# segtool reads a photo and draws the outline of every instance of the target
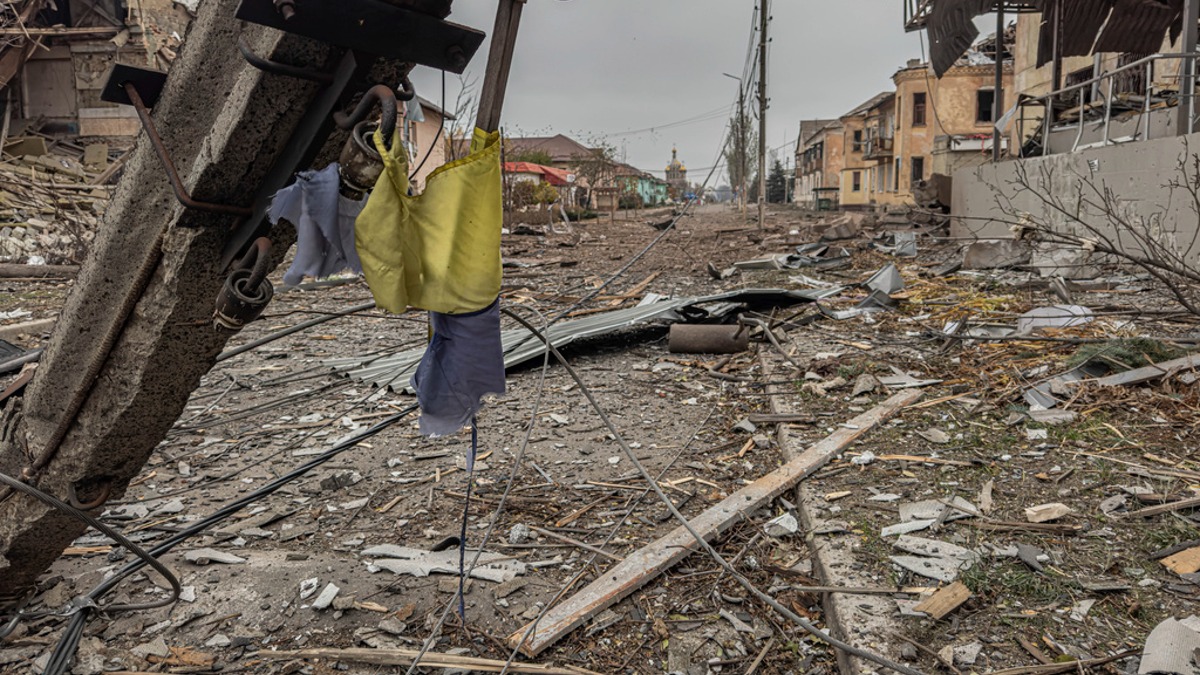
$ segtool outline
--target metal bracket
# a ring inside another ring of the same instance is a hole
[[[431,15],[378,0],[343,0],[294,4],[288,18],[281,13],[274,0],[242,0],[235,15],[239,19],[377,56],[415,63],[459,74],[463,72],[485,37],[483,32],[445,21]]]
[[[152,109],[158,101],[166,82],[167,76],[166,72],[149,69],[119,63],[114,65],[108,76],[106,83],[101,93],[101,100],[124,105],[135,105],[133,100],[128,95],[125,84],[133,84],[144,106]]]

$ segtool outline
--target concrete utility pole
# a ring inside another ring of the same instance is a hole
[[[71,291],[41,363],[22,400],[10,399],[0,416],[0,471],[15,476],[31,465],[43,464],[26,479],[42,490],[64,499],[72,495],[93,510],[105,501],[119,499],[181,413],[190,396],[232,333],[213,326],[214,302],[227,276],[221,253],[237,216],[184,209],[175,197],[162,164],[144,133],[137,143],[87,258]],[[329,46],[235,19],[238,0],[215,0],[203,3],[152,114],[188,191],[197,199],[237,206],[249,205],[274,160],[281,154],[319,88],[319,84],[265,73],[249,65],[237,50],[239,36],[260,56],[281,62],[329,67],[337,62]],[[24,495],[15,494],[0,503],[0,607],[24,593],[86,526]],[[291,233],[274,232],[273,266],[291,244]],[[336,134],[322,153],[327,156],[340,140]],[[377,71],[397,80],[400,70]]]
[[[1196,95],[1196,87],[1197,61],[1192,58],[1183,60],[1181,67],[1182,78],[1181,78],[1180,101],[1178,108],[1177,128],[1179,136],[1193,132],[1197,107],[1195,99]],[[1196,54],[1198,35],[1198,21],[1200,21],[1200,0],[1185,0],[1183,12],[1182,53],[1186,55]]]
[[[759,84],[758,88],[759,106],[759,149],[758,153],[759,163],[758,223],[759,231],[765,229],[766,179],[766,143],[767,111],[767,54],[769,15],[769,0],[760,0]]]

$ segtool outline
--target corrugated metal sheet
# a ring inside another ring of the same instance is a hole
[[[1183,0],[1062,0],[1062,56],[1085,56],[1097,52],[1114,52],[1149,54],[1158,52],[1168,34],[1175,40],[1181,29]],[[933,7],[926,23],[931,45],[931,60],[935,73],[940,77],[966,53],[979,33],[972,20],[995,9],[996,0],[939,0]],[[1053,28],[1048,22],[1052,0],[1042,0],[1043,22],[1039,34],[1038,67],[1048,64],[1053,58]]]
[[[638,324],[654,320],[680,321],[684,315],[696,317],[725,312],[741,304],[776,305],[810,302],[834,295],[844,289],[832,288],[807,291],[793,291],[778,289],[749,289],[709,296],[663,300],[631,308],[602,313],[552,325],[546,333],[551,342],[560,349],[574,341],[603,335]],[[371,385],[396,390],[405,389],[425,350],[421,348],[390,355],[336,359],[323,362],[340,374]],[[506,369],[542,356],[544,345],[525,328],[504,331],[502,335]],[[722,303],[715,307],[701,307],[713,303]]]
[[[1086,56],[1091,55],[1096,36],[1108,19],[1113,5],[1113,0],[1063,0],[1063,27],[1070,27],[1063,32],[1062,52],[1063,56]]]
[[[928,32],[931,45],[931,61],[935,74],[940,77],[953,67],[956,61],[966,53],[979,35],[979,31],[972,20],[990,11],[995,7],[995,0],[942,0],[935,4],[928,20]]]
[[[1111,16],[1095,44],[1095,50],[1103,52],[1125,52],[1139,54],[1155,53],[1159,51],[1166,36],[1173,24],[1181,21],[1183,0],[1116,0]]]

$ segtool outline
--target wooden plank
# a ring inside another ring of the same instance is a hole
[[[623,295],[618,296],[609,303],[608,307],[618,307],[627,300],[634,299],[643,293],[648,286],[662,273],[657,271],[647,276],[645,279]]]
[[[547,612],[523,645],[521,640],[533,624],[522,627],[506,639],[511,646],[521,645],[521,651],[530,657],[537,655],[595,615],[629,595],[691,554],[697,544],[686,528],[680,526],[665,536],[628,555],[623,562],[611,568],[582,590]],[[913,389],[898,393],[875,408],[857,417],[786,464],[737,491],[691,520],[689,525],[708,541],[716,539],[751,513],[762,507],[822,467],[863,435],[921,397],[922,391]]]
[[[1200,571],[1200,546],[1198,546],[1175,554],[1161,560],[1161,564],[1173,573],[1180,574],[1193,574]]]
[[[801,414],[781,413],[779,414],[751,414],[747,417],[751,423],[756,424],[797,423],[806,424],[815,424],[818,420],[811,415]]]
[[[40,336],[41,333],[51,330],[56,323],[57,319],[50,318],[38,320],[12,325],[0,326],[0,339],[11,340],[21,335],[35,335]]]
[[[419,650],[356,648],[341,649],[329,648],[312,648],[297,650],[264,650],[257,653],[258,658],[269,660],[324,659],[384,666],[410,665],[418,654]],[[448,668],[468,670],[475,672],[501,672],[505,670],[506,661],[428,652],[421,658],[420,665],[436,668]],[[506,668],[510,673],[540,673],[546,675],[600,675],[581,668],[514,662]]]
[[[944,587],[914,607],[914,611],[923,612],[930,615],[934,620],[940,620],[952,612],[972,597],[971,591],[959,580],[952,584]]]
[[[1130,513],[1125,516],[1130,518],[1137,517],[1146,517],[1187,509],[1200,508],[1200,496],[1141,509]]]

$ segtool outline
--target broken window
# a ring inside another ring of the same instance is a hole
[[[1149,62],[1148,67],[1137,67],[1114,74],[1111,86],[1113,94],[1127,94],[1144,95],[1146,91],[1146,77],[1148,69],[1153,82],[1154,70],[1154,62]],[[1129,65],[1147,56],[1143,54],[1121,53],[1118,58],[1117,69]]]
[[[913,93],[912,127],[926,126],[926,93],[922,92]]]
[[[914,184],[924,180],[924,156],[914,156],[911,160],[911,166],[912,170],[911,175],[911,183]]]
[[[852,171],[852,192],[860,192],[862,188],[862,171]]]
[[[995,121],[993,108],[995,104],[995,91],[991,88],[982,88],[977,91],[977,105],[976,124],[990,124]]]
[[[1068,105],[1086,105],[1092,102],[1093,86],[1076,89],[1064,95],[1061,99]],[[1090,66],[1068,73],[1065,77],[1064,86],[1069,87],[1092,79],[1095,75],[1094,67]],[[1082,93],[1082,101],[1079,99]]]
[[[902,160],[898,156],[895,160],[895,169],[893,175],[893,186],[892,190],[898,193],[899,189],[899,177],[901,174],[902,169],[901,164]]]
[[[853,152],[863,152],[863,130],[855,130],[853,133]]]

